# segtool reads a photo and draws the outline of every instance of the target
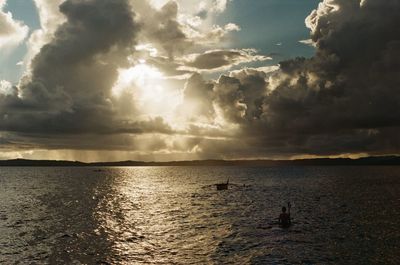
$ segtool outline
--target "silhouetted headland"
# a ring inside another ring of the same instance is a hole
[[[368,157],[356,159],[344,158],[336,158],[332,159],[328,158],[312,159],[286,160],[205,160],[183,161],[156,162],[134,161],[102,162],[87,163],[76,161],[37,160],[14,159],[12,160],[0,160],[0,166],[19,167],[29,166],[30,167],[110,167],[123,167],[146,166],[367,166],[371,165],[375,166],[382,165],[392,165],[396,166],[400,165],[400,156],[384,156],[380,157]]]

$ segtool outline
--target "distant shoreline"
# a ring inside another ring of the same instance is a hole
[[[76,161],[39,160],[14,159],[12,160],[0,160],[0,167],[134,167],[143,166],[141,167],[160,166],[257,166],[261,167],[274,166],[400,166],[400,156],[383,156],[381,157],[368,157],[356,159],[344,158],[338,158],[332,159],[328,158],[312,159],[288,160],[205,160],[183,161],[155,162],[133,161],[105,162],[98,162],[88,163]]]

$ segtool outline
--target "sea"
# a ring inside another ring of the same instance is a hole
[[[116,167],[106,168],[84,167],[0,167],[0,264],[396,264],[400,264],[400,167],[370,166],[284,167]],[[289,228],[281,228],[277,222],[282,206],[287,206],[290,201],[292,224]],[[215,184],[229,180],[228,190],[217,191]]]

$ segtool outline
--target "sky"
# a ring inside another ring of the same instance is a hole
[[[137,160],[154,161],[208,159],[285,159],[317,157],[352,157],[399,154],[400,96],[399,58],[400,52],[400,0],[201,0],[151,0],[0,0],[0,159],[20,158],[95,161]]]

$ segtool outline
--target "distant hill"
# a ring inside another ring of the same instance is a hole
[[[16,159],[12,160],[0,160],[0,166],[17,167],[87,167],[91,166],[100,167],[122,167],[145,166],[357,166],[380,165],[391,165],[400,166],[400,156],[385,156],[381,157],[369,157],[356,159],[342,158],[331,159],[327,158],[315,159],[291,160],[206,160],[184,161],[156,162],[131,161],[109,162],[103,162],[87,163],[76,161],[35,160]]]

